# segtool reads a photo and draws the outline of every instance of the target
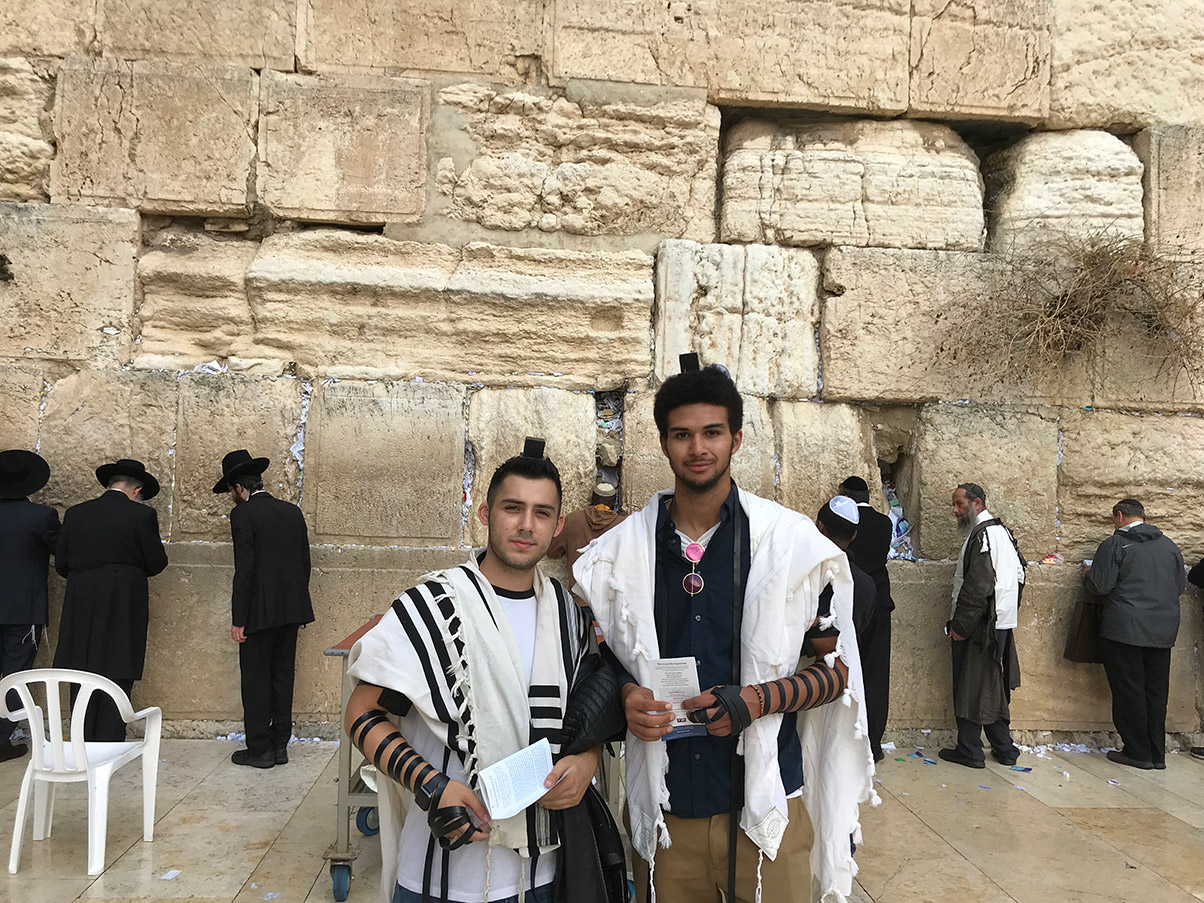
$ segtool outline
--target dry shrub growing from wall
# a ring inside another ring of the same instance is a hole
[[[998,373],[1018,376],[1088,362],[1107,332],[1133,336],[1132,354],[1151,364],[1159,377],[1186,378],[1194,390],[1204,382],[1204,260],[1149,248],[1142,241],[1105,232],[1079,237],[1065,236],[1049,243],[1044,254],[1008,250],[996,255],[998,265],[990,279],[985,311],[975,311],[973,327],[968,332],[981,360],[990,362]]]

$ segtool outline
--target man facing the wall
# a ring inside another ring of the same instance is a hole
[[[306,522],[297,505],[275,498],[263,489],[261,476],[270,463],[268,458],[254,458],[244,449],[228,453],[222,461],[222,475],[213,488],[215,494],[228,492],[235,505],[229,516],[235,559],[232,595],[232,639],[239,644],[241,687],[247,748],[233,752],[230,760],[237,765],[267,768],[288,763],[287,745],[291,735],[296,643],[299,627],[314,620],[309,588],[311,561]]]
[[[1136,499],[1122,499],[1111,509],[1115,532],[1100,544],[1091,564],[1083,563],[1083,583],[1088,591],[1106,597],[1100,612],[1100,645],[1113,703],[1113,719],[1124,748],[1106,753],[1110,761],[1144,770],[1165,768],[1165,723],[1169,687],[1171,654],[1180,622],[1179,597],[1185,589],[1185,565],[1180,551],[1174,542],[1144,520],[1144,507]]]
[[[97,467],[96,477],[105,490],[98,498],[72,506],[66,512],[56,546],[55,569],[67,579],[54,666],[94,672],[111,679],[129,694],[135,681],[142,678],[149,618],[149,577],[159,574],[168,564],[155,510],[138,502],[153,499],[161,489],[158,482],[140,461],[124,459]],[[85,715],[84,734],[87,741],[120,742],[125,740],[126,725],[108,695],[94,694]]]

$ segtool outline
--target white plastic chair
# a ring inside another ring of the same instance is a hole
[[[143,773],[143,821],[144,841],[153,841],[156,784],[162,719],[161,708],[151,706],[134,713],[128,695],[110,679],[90,672],[49,668],[16,672],[0,680],[0,708],[8,720],[28,720],[32,758],[24,775],[19,796],[8,869],[10,874],[17,873],[24,827],[31,786],[34,791],[34,841],[43,840],[51,834],[56,786],[64,782],[88,782],[88,875],[98,875],[104,870],[110,776],[119,768],[141,756]],[[83,734],[84,716],[91,696],[98,691],[111,697],[126,724],[145,719],[145,739],[121,742],[85,742]],[[64,741],[60,697],[60,684],[78,684],[80,688],[71,713],[69,739]],[[44,685],[49,738],[43,723],[44,712],[34,701],[31,685]],[[11,689],[20,697],[21,709],[8,711],[7,693]]]

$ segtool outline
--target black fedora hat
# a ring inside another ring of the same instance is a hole
[[[270,463],[269,459],[265,457],[253,458],[248,450],[242,449],[230,452],[224,456],[222,463],[223,476],[213,486],[213,493],[218,494],[228,492],[230,487],[229,481],[238,476],[249,474],[260,475],[266,470]]]
[[[12,499],[25,497],[41,489],[49,480],[50,470],[48,463],[36,453],[21,449],[14,449],[0,452],[0,498]]]
[[[103,465],[96,469],[96,476],[101,485],[106,487],[111,479],[116,476],[132,477],[142,483],[141,500],[148,501],[154,497],[160,492],[160,485],[157,479],[147,471],[144,464],[140,461],[129,459],[121,459],[115,462]]]

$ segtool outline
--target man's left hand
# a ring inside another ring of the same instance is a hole
[[[684,701],[682,705],[687,712],[713,708],[718,705],[718,701],[711,691],[706,691],[698,696]],[[755,690],[750,686],[746,686],[741,689],[740,697],[748,708],[752,723],[761,715],[761,702]],[[732,735],[730,714],[725,711],[722,717],[705,725],[709,734],[718,737],[726,737]]]
[[[949,636],[952,640],[960,642],[965,641],[966,638],[950,628]]]
[[[238,643],[244,643],[246,639],[245,628],[240,626],[231,626],[231,636],[234,641]]]
[[[545,786],[551,789],[537,802],[541,807],[551,810],[560,810],[570,808],[579,804],[594,777],[600,761],[602,748],[600,746],[581,754],[566,756],[557,763],[545,781]]]

